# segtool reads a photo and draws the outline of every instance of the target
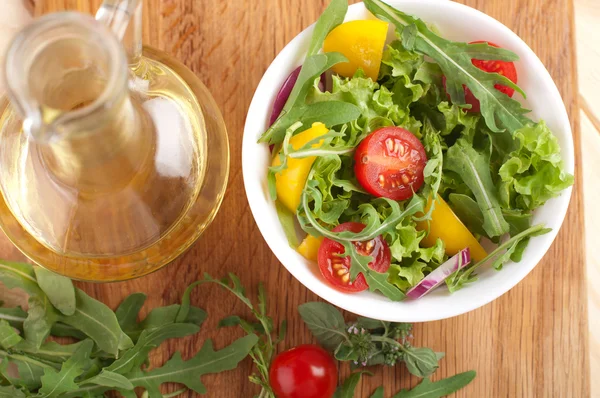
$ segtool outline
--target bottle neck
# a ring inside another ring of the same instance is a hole
[[[82,14],[72,13],[59,13],[40,18],[16,37],[8,53],[6,73],[11,100],[24,119],[23,128],[39,151],[47,166],[60,182],[84,191],[100,192],[129,182],[153,155],[155,140],[152,122],[128,89],[129,70],[126,54],[117,38],[106,25]]]
[[[81,192],[100,193],[119,189],[128,184],[145,170],[150,169],[154,158],[156,138],[153,123],[138,102],[127,93],[122,99],[103,115],[101,119],[65,139],[57,140],[38,146],[41,155],[49,170],[61,183],[75,188]]]

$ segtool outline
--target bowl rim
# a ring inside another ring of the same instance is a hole
[[[246,165],[250,158],[249,153],[257,143],[257,137],[251,137],[253,128],[252,111],[264,100],[257,95],[268,82],[275,69],[280,67],[282,56],[292,48],[296,48],[296,52],[303,57],[315,24],[312,24],[297,35],[280,51],[265,72],[253,96],[248,112],[244,128],[242,152],[242,168],[245,190],[252,214],[263,238],[280,263],[303,285],[321,298],[343,309],[358,315],[389,321],[406,322],[425,322],[451,318],[478,309],[503,295],[522,281],[541,260],[551,247],[564,221],[572,194],[572,186],[563,191],[557,199],[555,215],[557,221],[549,233],[538,238],[544,238],[543,248],[534,252],[529,250],[518,265],[510,283],[506,283],[500,288],[482,293],[477,300],[470,300],[464,305],[441,312],[430,313],[408,312],[403,311],[399,314],[379,310],[378,308],[353,308],[346,299],[349,295],[338,291],[328,285],[306,283],[296,270],[287,260],[290,250],[296,252],[287,245],[283,248],[271,242],[269,238],[269,225],[261,219],[262,213],[250,180],[256,178],[249,174]],[[543,81],[541,85],[551,91],[554,99],[558,99],[560,103],[560,123],[566,140],[561,147],[565,171],[575,175],[574,145],[570,121],[564,102],[556,85],[543,63],[523,39],[506,26],[489,15],[468,6],[450,1],[436,0],[386,0],[386,3],[396,8],[409,4],[425,8],[432,6],[455,8],[467,16],[478,18],[500,30],[502,34],[519,43],[521,50],[530,53],[534,68]],[[361,2],[349,6],[345,21],[358,19],[347,16],[359,9],[366,11],[365,5]],[[406,305],[406,301],[394,302],[384,297],[392,305]],[[277,92],[272,92],[273,98]]]

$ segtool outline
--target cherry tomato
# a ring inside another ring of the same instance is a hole
[[[325,237],[319,248],[318,257],[318,262],[320,270],[325,279],[334,287],[342,291],[350,293],[363,291],[367,289],[368,285],[363,274],[359,273],[356,279],[352,282],[350,278],[349,270],[351,265],[351,261],[350,257],[339,257],[338,255],[344,253],[344,247],[339,243]],[[391,253],[389,247],[382,237],[379,236],[369,241],[353,243],[360,254],[373,256],[374,260],[368,266],[376,272],[385,273],[390,266],[391,258]],[[333,229],[333,232],[338,232],[349,231],[357,233],[364,229],[366,225],[355,222],[347,222],[340,225]]]
[[[269,373],[271,387],[277,398],[331,398],[335,392],[338,374],[335,362],[329,353],[317,345],[301,345],[277,355],[272,364]]]
[[[516,84],[517,82],[517,73],[516,68],[513,62],[490,60],[482,60],[472,59],[473,65],[482,70],[489,73],[498,73],[508,78]],[[465,110],[471,112],[480,112],[480,103],[469,88],[463,85],[465,92],[465,99],[466,103],[471,105],[471,108]],[[499,84],[497,84],[493,87],[512,98],[515,90],[513,88]],[[468,44],[488,43],[489,46],[500,47],[492,42],[480,41],[475,41]],[[446,77],[442,76],[442,82],[446,89]]]
[[[360,184],[371,194],[378,197],[384,197],[394,200],[404,200],[409,198],[423,185],[424,179],[423,173],[427,160],[425,149],[419,139],[409,131],[399,127],[384,127],[375,131],[365,138],[358,146],[355,152],[355,174]]]

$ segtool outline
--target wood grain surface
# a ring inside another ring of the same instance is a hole
[[[590,393],[583,227],[579,124],[577,108],[577,80],[574,47],[573,12],[571,0],[462,0],[466,4],[483,11],[507,25],[523,38],[541,58],[559,87],[570,114],[576,146],[576,182],[568,215],[556,241],[544,259],[526,279],[504,296],[476,311],[448,320],[415,325],[414,343],[447,352],[435,379],[472,369],[478,370],[478,377],[469,387],[457,393],[456,397],[588,397]],[[241,140],[245,116],[254,91],[267,66],[288,41],[317,18],[326,5],[327,0],[231,0],[145,0],[145,42],[175,55],[198,74],[212,92],[223,113],[229,130],[232,158],[229,186],[220,214],[198,243],[182,258],[157,273],[131,282],[99,285],[80,284],[86,291],[114,307],[129,293],[140,291],[150,294],[146,308],[178,302],[186,286],[207,271],[217,275],[229,271],[238,273],[246,286],[254,288],[263,280],[271,299],[270,312],[278,319],[288,318],[289,334],[280,350],[313,340],[295,310],[299,304],[317,299],[285,270],[271,253],[254,223],[244,194],[241,170]],[[216,331],[217,321],[228,314],[247,314],[241,303],[216,287],[205,287],[193,293],[193,303],[208,310],[210,318],[198,336],[181,341],[171,341],[153,355],[153,364],[160,364],[178,349],[188,358],[199,349],[204,339],[213,338],[219,348],[241,334],[235,330]],[[258,390],[247,380],[252,364],[247,359],[236,371],[204,377],[209,397],[252,397]],[[399,368],[373,368],[374,375],[363,380],[356,396],[366,397],[379,385],[386,385],[387,396],[418,381]],[[97,10],[100,0],[36,0],[36,15],[56,10],[73,9],[89,12]],[[3,237],[0,241],[1,258],[23,259]],[[344,379],[350,370],[343,365],[340,379]]]

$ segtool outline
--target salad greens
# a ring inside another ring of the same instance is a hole
[[[465,372],[433,383],[428,379],[438,367],[438,361],[444,357],[444,353],[437,353],[430,349],[414,347],[410,344],[412,324],[382,321],[361,317],[352,322],[345,322],[342,313],[330,304],[319,302],[309,302],[299,306],[298,310],[302,318],[321,346],[333,352],[336,359],[340,361],[350,361],[354,368],[376,365],[394,366],[399,363],[403,362],[411,374],[424,379],[421,383],[411,390],[401,390],[393,398],[426,397],[444,397],[468,385],[475,377],[475,371]],[[357,371],[350,375],[335,393],[334,398],[352,398],[362,375],[371,373],[364,371]],[[373,396],[383,396],[383,388],[379,387]]]
[[[476,376],[476,371],[468,371],[443,379],[433,382],[429,378],[425,378],[417,386],[410,390],[404,389],[395,394],[392,398],[439,398],[447,396],[461,389],[469,384]],[[349,376],[344,383],[338,390],[333,398],[353,398],[355,389],[363,374],[370,375],[369,372],[361,371],[363,372],[356,372]],[[384,398],[384,387],[378,387],[369,398]]]
[[[144,388],[143,397],[176,397],[189,389],[201,395],[207,392],[200,376],[232,369],[248,355],[252,358],[259,373],[249,376],[249,380],[261,387],[259,398],[275,398],[269,379],[269,371],[278,344],[284,340],[288,328],[285,319],[277,327],[268,313],[267,294],[263,285],[259,284],[256,305],[248,296],[238,277],[230,273],[226,278],[216,279],[207,274],[185,290],[180,304],[152,309],[142,321],[137,320],[146,299],[146,294],[135,293],[125,298],[115,312],[77,289],[69,279],[29,265],[0,261],[0,283],[34,292],[39,300],[44,294],[73,315],[86,314],[102,333],[88,334],[86,324],[67,325],[55,317],[49,322],[41,318],[35,321],[46,325],[53,322],[51,331],[80,340],[66,345],[44,339],[39,346],[22,333],[28,313],[19,308],[0,308],[0,397],[30,397],[47,398],[104,397],[107,392],[115,391],[125,398],[136,397],[135,388]],[[350,361],[354,367],[384,364],[391,367],[403,362],[410,373],[425,380],[411,390],[401,390],[394,397],[432,396],[440,397],[458,390],[474,380],[475,372],[468,372],[434,382],[428,381],[443,355],[428,348],[415,348],[410,344],[412,324],[394,323],[360,317],[347,323],[340,311],[327,303],[311,302],[299,306],[299,314],[322,346],[333,353],[338,361]],[[247,335],[216,352],[208,339],[197,354],[185,362],[178,351],[161,367],[147,368],[151,351],[170,339],[186,337],[198,333],[207,315],[203,310],[191,305],[191,293],[198,285],[217,284],[234,295],[250,309],[254,321],[249,321],[236,315],[226,317],[219,322],[219,327],[240,326]],[[362,374],[372,375],[365,371],[356,371],[337,390],[334,397],[353,397]],[[163,383],[178,383],[187,387],[163,396],[160,390]],[[115,355],[104,349],[116,344],[118,335],[120,342],[127,341],[126,348],[118,348]],[[55,313],[60,310],[50,303]]]
[[[509,50],[482,43],[469,44],[450,41],[441,37],[424,22],[393,8],[380,0],[365,0],[365,5],[377,18],[390,23],[396,28],[397,39],[387,45],[383,54],[378,80],[373,82],[360,68],[351,78],[332,74],[329,91],[318,87],[321,74],[346,58],[339,53],[317,53],[328,33],[342,22],[347,5],[345,0],[334,0],[317,23],[309,51],[298,80],[279,118],[262,136],[259,141],[282,146],[277,155],[281,162],[269,170],[269,186],[272,193],[276,192],[276,174],[288,168],[287,159],[315,158],[300,197],[300,204],[295,213],[299,226],[308,234],[339,242],[351,260],[350,275],[352,282],[362,273],[371,291],[379,291],[392,300],[403,300],[406,292],[446,260],[445,242],[439,238],[434,244],[423,245],[428,232],[419,227],[419,222],[431,223],[436,204],[430,200],[441,196],[477,239],[484,238],[501,246],[483,261],[465,268],[446,282],[452,292],[477,279],[474,273],[486,261],[499,270],[507,260],[519,261],[531,237],[549,231],[542,226],[531,227],[532,212],[573,184],[573,177],[564,170],[558,141],[543,121],[533,122],[519,102],[494,87],[500,84],[525,95],[519,87],[508,78],[497,73],[488,73],[473,64],[472,59],[485,60],[518,61],[518,56]],[[408,199],[400,201],[374,197],[366,192],[354,173],[354,150],[365,138],[378,129],[387,126],[403,127],[421,140],[428,159],[423,171],[424,185]],[[385,273],[368,268],[373,257],[359,253],[354,243],[367,241],[382,235],[391,251],[391,265]],[[290,139],[311,127],[313,122],[323,122],[330,132],[299,148],[289,145]],[[298,247],[293,213],[278,206],[290,245]],[[335,227],[346,222],[359,222],[366,226],[361,232],[331,232]],[[480,112],[469,112],[464,86],[468,88],[480,102]]]
[[[221,350],[215,351],[211,341],[207,340],[200,351],[192,358],[184,362],[178,352],[162,367],[146,369],[150,351],[169,339],[197,334],[207,314],[201,309],[190,305],[188,292],[184,297],[183,304],[153,309],[144,320],[138,322],[137,318],[146,297],[139,293],[127,297],[115,312],[75,287],[69,279],[29,265],[0,261],[0,281],[9,288],[21,288],[30,295],[28,312],[18,308],[0,308],[0,396],[60,398],[75,397],[103,397],[106,392],[115,390],[125,397],[135,397],[134,387],[142,387],[150,397],[161,397],[160,386],[165,383],[179,383],[200,394],[207,393],[201,375],[233,369],[257,346],[258,338],[254,333],[239,339]],[[49,335],[75,338],[80,341],[70,344],[60,344],[46,339]]]

